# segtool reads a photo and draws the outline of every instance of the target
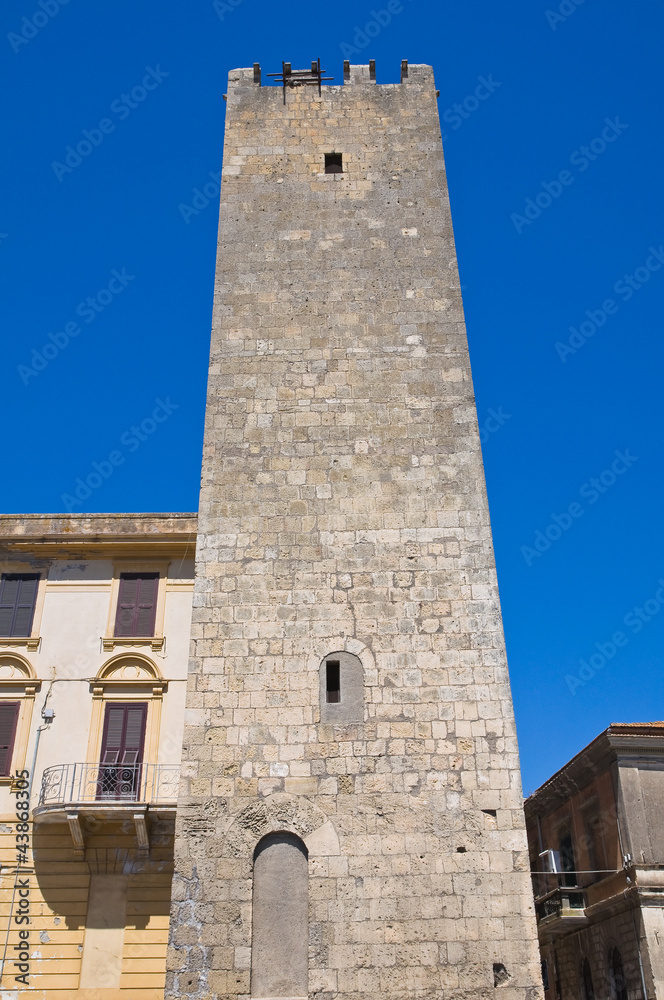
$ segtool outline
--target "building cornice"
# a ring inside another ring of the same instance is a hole
[[[57,555],[63,558],[81,558],[111,554],[117,556],[125,551],[133,556],[148,553],[155,556],[160,552],[194,553],[197,533],[197,515],[193,513],[115,513],[109,514],[8,514],[0,515],[0,554],[18,554],[45,557]]]
[[[617,723],[610,726],[553,775],[525,800],[524,807],[527,820],[548,813],[581,791],[614,763],[624,766],[635,766],[643,761],[660,762],[664,767],[664,725],[660,723],[626,724]]]

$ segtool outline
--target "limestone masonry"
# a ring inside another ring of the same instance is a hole
[[[233,70],[229,78],[217,266],[181,793],[179,804],[167,997],[190,998],[310,997],[322,1000],[474,1000],[499,995],[505,1000],[535,1000],[541,984],[515,733],[483,472],[432,69],[403,63],[401,84],[376,86],[372,66],[346,66],[344,86],[261,86],[259,68]]]

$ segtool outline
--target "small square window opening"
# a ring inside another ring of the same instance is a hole
[[[325,154],[325,174],[338,173],[343,173],[342,158],[342,154],[333,152]]]
[[[329,703],[340,703],[340,661],[328,660],[326,663],[326,701]]]

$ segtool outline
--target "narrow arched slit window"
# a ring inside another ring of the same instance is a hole
[[[356,655],[343,651],[332,652],[322,660],[320,670],[320,717],[322,723],[345,723],[362,722],[364,718],[364,676],[362,663]]]
[[[338,660],[328,659],[325,663],[326,697],[326,703],[340,703],[340,664]]]
[[[287,832],[277,832],[264,837],[257,846],[254,857],[251,976],[251,994],[253,998],[308,998],[308,859],[306,845],[296,836]]]

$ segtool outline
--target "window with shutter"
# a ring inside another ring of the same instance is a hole
[[[142,762],[147,712],[147,702],[134,702],[132,703],[110,703],[106,705],[102,742],[99,778],[97,794],[97,798],[136,799],[140,783],[140,766]]]
[[[121,573],[115,624],[115,636],[149,637],[154,635],[159,577],[159,572]]]
[[[13,750],[20,707],[20,702],[0,702],[0,776],[10,776]]]
[[[0,581],[0,635],[9,637],[14,636],[29,637],[31,634],[38,589],[39,574],[2,574]]]

